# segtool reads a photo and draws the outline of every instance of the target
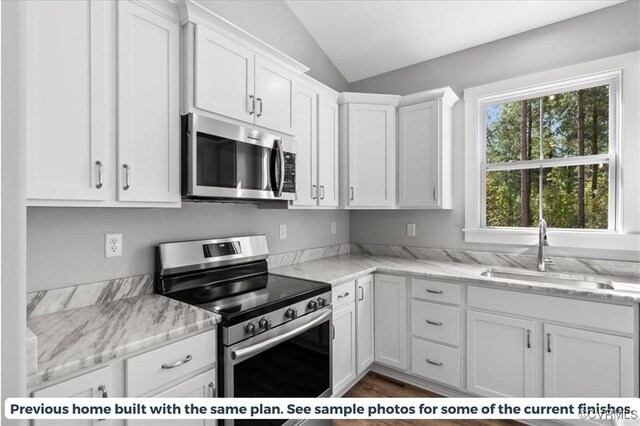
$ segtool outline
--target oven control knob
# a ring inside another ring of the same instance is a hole
[[[326,299],[323,297],[318,297],[317,302],[318,306],[321,307],[321,308],[326,306]]]
[[[295,307],[294,308],[290,308],[286,310],[285,316],[290,319],[296,319],[298,315],[297,310]]]
[[[251,321],[245,327],[245,332],[254,336],[258,334],[258,326],[255,322]]]
[[[309,309],[314,311],[317,310],[318,306],[318,305],[317,301],[314,300],[310,300],[312,301],[309,301],[308,306]]]
[[[272,323],[271,320],[265,317],[260,320],[259,323],[260,328],[264,329],[265,331],[270,329],[272,327]]]

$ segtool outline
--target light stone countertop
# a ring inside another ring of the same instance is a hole
[[[38,359],[36,372],[27,377],[27,385],[30,391],[44,387],[50,380],[69,375],[91,366],[112,360],[184,336],[215,327],[222,317],[214,313],[156,294],[146,294],[138,296],[48,314],[29,317],[27,327],[37,336]]]
[[[584,275],[594,278],[605,279],[622,282],[634,291],[589,289],[560,285],[541,283],[511,279],[482,277],[481,272],[493,266],[480,265],[393,257],[374,256],[357,254],[348,254],[272,269],[271,273],[292,277],[327,282],[333,285],[338,285],[358,278],[374,272],[393,274],[409,275],[428,278],[460,281],[469,284],[479,284],[502,288],[507,288],[540,292],[556,295],[578,297],[595,301],[599,301],[623,303],[640,303],[640,282],[634,282],[627,279],[619,279],[594,275]],[[511,270],[518,273],[518,268],[501,268],[501,270]]]

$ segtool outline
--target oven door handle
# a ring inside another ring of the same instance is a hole
[[[327,310],[326,312],[302,326],[283,334],[249,347],[232,351],[231,354],[231,358],[236,362],[240,362],[254,355],[277,345],[287,340],[303,333],[311,329],[330,318],[332,315],[332,310]]]

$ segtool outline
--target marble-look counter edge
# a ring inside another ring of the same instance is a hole
[[[510,279],[480,276],[480,272],[492,266],[486,265],[473,265],[448,262],[361,255],[345,255],[308,262],[306,264],[320,264],[324,262],[337,260],[341,263],[347,262],[352,263],[348,268],[354,268],[344,274],[325,281],[316,274],[309,276],[305,276],[305,263],[273,269],[272,273],[279,275],[329,282],[333,287],[373,273],[383,273],[397,275],[409,275],[417,277],[449,281],[463,281],[468,284],[473,284],[518,290],[525,290],[562,296],[571,296],[595,301],[599,301],[636,304],[640,302],[640,282],[638,292],[627,292],[616,290],[605,290],[574,288],[567,286],[522,281]],[[384,265],[385,261],[398,265],[421,268],[420,269],[402,268],[395,266]],[[446,268],[448,272],[439,272],[427,269],[438,269]],[[362,264],[369,261],[371,264]],[[335,270],[331,275],[336,275]]]

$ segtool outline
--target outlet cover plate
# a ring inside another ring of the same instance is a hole
[[[287,237],[287,225],[285,224],[281,224],[279,229],[279,233],[280,239],[286,239]]]
[[[413,238],[416,234],[416,224],[414,223],[411,223],[407,224],[407,236],[412,236]]]
[[[123,237],[121,233],[116,234],[105,234],[105,257],[118,257],[122,256],[122,249]]]
[[[337,227],[336,222],[331,222],[331,234],[336,234],[337,230]]]

